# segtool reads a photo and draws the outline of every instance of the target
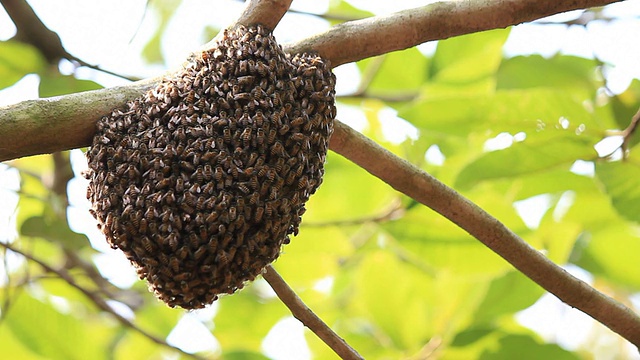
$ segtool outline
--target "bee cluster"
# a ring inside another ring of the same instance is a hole
[[[188,309],[202,308],[216,300],[220,294],[234,292],[261,273],[265,267],[279,256],[282,245],[288,243],[290,234],[296,234],[308,199],[320,184],[335,112],[335,78],[325,60],[312,54],[286,55],[270,33],[260,26],[225,31],[215,48],[192,57],[179,72],[167,78],[143,97],[130,102],[125,109],[117,109],[99,121],[93,144],[87,155],[89,166],[86,176],[90,181],[87,196],[93,205],[91,211],[110,245],[123,251],[157,296],[171,307],[178,306]]]

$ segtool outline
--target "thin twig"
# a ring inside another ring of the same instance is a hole
[[[303,222],[301,226],[308,227],[322,227],[337,226],[341,227],[346,226],[361,225],[365,223],[381,223],[401,217],[405,210],[401,203],[398,201],[389,208],[389,209],[377,215],[362,217],[362,218],[338,220],[321,222]]]
[[[8,243],[0,242],[0,246],[22,256],[31,261],[37,264],[47,272],[53,273],[73,287],[80,291],[84,295],[100,309],[114,316],[122,325],[135,331],[157,344],[161,345],[195,359],[205,360],[205,358],[197,355],[188,353],[167,343],[164,339],[152,334],[141,328],[112,309],[103,298],[91,291],[79,285],[67,271],[63,269],[56,269],[31,255],[16,248]]]
[[[607,132],[606,136],[621,136],[622,140],[621,144],[613,150],[606,154],[598,157],[600,159],[606,159],[611,157],[619,150],[621,150],[623,159],[625,159],[628,155],[629,146],[633,135],[636,131],[640,123],[640,108],[632,118],[628,126],[624,130],[620,131],[619,130]]]
[[[601,293],[555,264],[482,209],[455,191],[425,172],[380,146],[370,139],[342,123],[336,122],[330,148],[363,168],[404,194],[429,207],[459,226],[503,258],[546,290],[555,295],[567,304],[584,312],[622,336],[636,346],[640,346],[640,317],[627,307],[613,299]]]
[[[355,350],[340,337],[328,326],[309,308],[303,302],[271,265],[267,265],[263,277],[269,284],[283,303],[289,308],[294,317],[300,321],[313,332],[337,354],[343,359],[363,359]]]
[[[388,103],[398,103],[414,101],[419,97],[419,93],[413,92],[396,92],[388,94],[380,94],[369,91],[358,91],[348,94],[336,96],[338,100],[346,101],[354,99],[370,99],[379,100]]]
[[[50,64],[56,64],[61,59],[66,59],[78,66],[82,66],[131,81],[140,80],[135,78],[119,74],[88,63],[76,57],[68,52],[63,46],[58,34],[47,27],[37,15],[27,1],[23,0],[0,0],[0,4],[4,7],[17,29],[15,39],[32,45],[40,51]]]
[[[627,151],[629,147],[630,142],[633,135],[636,131],[640,123],[640,108],[632,118],[630,124],[624,129],[622,134],[623,138],[623,142],[621,148],[623,152],[623,156],[626,156]]]

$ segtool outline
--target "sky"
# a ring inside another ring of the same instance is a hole
[[[145,12],[145,0],[114,0],[107,2],[29,0],[29,2],[46,25],[59,34],[67,51],[89,63],[97,64],[111,71],[143,77],[155,76],[164,71],[164,67],[147,65],[139,56],[141,50],[151,37],[158,21],[152,12]],[[514,27],[504,49],[506,56],[541,54],[548,57],[559,53],[598,58],[608,64],[605,73],[609,90],[615,93],[624,91],[632,79],[640,79],[640,48],[637,44],[637,36],[640,32],[640,1],[634,0],[616,4],[607,8],[605,15],[620,18],[612,22],[595,21],[584,27],[576,26],[524,24]],[[179,66],[187,55],[208,41],[202,34],[205,26],[223,27],[236,17],[243,5],[237,1],[185,0],[169,24],[161,46],[169,69]],[[94,220],[88,213],[88,203],[85,197],[86,180],[77,177],[69,183],[70,207],[68,211],[72,229],[87,233],[93,246],[101,252],[95,260],[102,273],[117,285],[127,287],[138,279],[122,253],[112,251],[96,228]],[[586,315],[562,305],[553,296],[545,296],[530,310],[521,314],[519,320],[545,336],[571,349],[590,338],[592,321]],[[289,317],[277,324],[264,343],[264,352],[276,359],[307,359],[311,356],[304,345],[301,324]],[[210,348],[216,346],[215,340],[203,324],[218,310],[215,305],[209,309],[186,314],[168,338],[170,342],[188,351],[200,350],[203,344]],[[286,43],[312,35],[329,27],[328,22],[316,18],[288,13],[274,32],[280,43]],[[29,75],[11,88],[0,91],[0,106],[37,97],[38,76]],[[377,14],[382,14],[423,5],[432,1],[401,0],[391,1],[351,0],[352,4]],[[385,129],[402,129],[388,132],[390,139],[400,142],[407,136],[416,136],[416,131],[390,109],[384,109],[380,116]],[[0,203],[10,205],[16,203],[15,191],[19,185],[17,175],[13,170],[0,166]],[[354,64],[346,64],[335,69],[338,94],[354,92],[360,77]],[[367,121],[358,108],[340,105],[338,112],[340,119],[361,130]],[[16,236],[12,220],[14,206],[2,206],[0,210],[0,238]],[[126,84],[126,80],[85,69],[79,69],[76,75],[110,86]],[[297,0],[293,2],[293,9],[321,13],[328,7],[328,1]],[[15,33],[15,29],[5,12],[0,8],[0,41],[10,39]],[[77,150],[72,152],[74,171],[78,174],[87,165],[83,155]],[[562,21],[576,18],[578,11],[551,17],[546,21]],[[545,200],[540,198],[522,207],[544,210]],[[590,281],[590,275],[576,268],[568,268],[571,272],[586,281]],[[418,46],[426,55],[435,51],[435,42]],[[527,224],[535,227],[537,214],[530,213]],[[435,148],[429,160],[437,162],[440,156]],[[504,140],[497,139],[490,146],[504,146]],[[62,63],[61,70],[71,72],[70,64]],[[288,351],[282,352],[283,344],[290,344]],[[598,341],[612,341],[606,337]]]

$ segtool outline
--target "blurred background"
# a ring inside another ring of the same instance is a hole
[[[640,308],[640,162],[631,120],[640,105],[639,1],[627,1],[606,7],[557,15],[528,24],[435,42],[337,67],[338,118],[467,196],[565,269],[639,312]],[[463,231],[430,210],[401,195],[339,155],[329,153],[324,183],[308,204],[300,233],[284,250],[274,266],[307,304],[367,359],[505,359],[512,358],[595,359],[639,359],[638,352],[628,342],[580,312],[563,305]],[[0,239],[28,256],[3,249],[0,264],[0,357],[26,359],[172,359],[196,357],[230,359],[336,359],[329,349],[293,318],[262,279],[202,310],[190,312],[168,308],[152,296],[121,252],[110,249],[87,210],[84,148],[68,152],[24,158],[0,164]],[[0,107],[26,100],[125,84],[179,67],[188,56],[236,18],[244,5],[241,1],[167,0],[93,2],[28,0],[28,4],[48,28],[58,34],[68,57],[50,60],[42,49],[22,42],[13,19],[0,7]],[[425,5],[430,1],[296,1],[274,33],[281,45],[304,38],[342,22]]]

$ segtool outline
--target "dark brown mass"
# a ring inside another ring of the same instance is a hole
[[[91,148],[87,154],[89,166],[86,176],[90,181],[87,196],[93,205],[92,212],[110,245],[123,251],[158,297],[169,305],[190,309],[201,308],[215,301],[219,294],[232,293],[254,278],[279,255],[282,245],[288,243],[290,234],[297,234],[306,201],[321,183],[327,149],[335,115],[334,94],[335,78],[326,62],[315,54],[285,55],[270,33],[259,26],[225,31],[216,48],[193,57],[183,68],[139,99],[101,119]]]

